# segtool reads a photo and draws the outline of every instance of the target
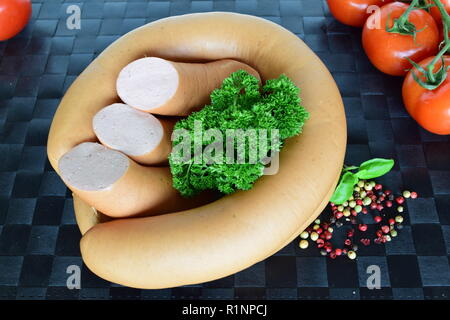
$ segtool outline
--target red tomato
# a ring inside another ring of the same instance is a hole
[[[333,16],[339,21],[344,24],[351,26],[357,27],[361,27],[364,25],[367,17],[371,14],[367,13],[367,8],[372,5],[382,6],[386,4],[395,1],[393,0],[327,0],[329,8]]]
[[[446,80],[436,89],[431,91],[423,88],[413,79],[412,72],[423,79],[424,77],[420,75],[416,69],[412,69],[405,78],[402,91],[403,99],[406,108],[409,113],[422,127],[431,132],[436,134],[445,135],[450,134],[450,73],[448,70]],[[424,68],[431,62],[434,57],[429,57],[418,64]],[[450,67],[450,56],[444,56],[445,65]],[[435,72],[443,64],[440,60],[435,67]]]
[[[438,7],[434,5],[434,3],[432,0],[428,0],[428,2],[433,4],[432,8],[431,6],[430,12],[433,17],[437,23],[440,28],[442,27],[442,18]],[[450,13],[450,0],[441,0],[441,2],[449,15]]]
[[[369,23],[366,23],[363,30],[362,41],[364,49],[369,59],[376,68],[387,74],[397,76],[404,76],[412,66],[406,58],[407,57],[416,62],[421,61],[427,57],[437,53],[439,41],[439,32],[436,23],[431,15],[424,10],[420,9],[413,10],[410,14],[408,20],[419,30],[416,34],[416,39],[411,35],[403,35],[386,31],[386,23],[388,20],[388,26],[392,28],[394,19],[399,18],[407,9],[409,5],[399,2],[395,2],[386,5],[381,8],[381,13],[380,28],[376,28],[370,29]]]
[[[25,27],[29,20],[31,15],[32,8],[30,0],[0,0],[0,41],[3,41],[13,37],[21,31]]]

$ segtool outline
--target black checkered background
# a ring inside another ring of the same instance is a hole
[[[450,137],[431,134],[420,128],[405,112],[401,98],[401,79],[383,75],[370,65],[361,47],[360,30],[344,26],[332,19],[325,1],[320,0],[152,1],[92,1],[33,0],[33,17],[26,29],[13,39],[0,44],[0,299],[313,299],[448,299],[450,294]],[[92,274],[81,262],[79,247],[80,233],[75,223],[71,195],[51,167],[46,157],[46,139],[53,115],[64,92],[81,71],[108,45],[123,34],[141,25],[168,16],[205,11],[229,11],[257,15],[286,27],[305,41],[323,60],[333,74],[344,99],[348,122],[348,141],[346,163],[357,164],[372,157],[394,158],[397,162],[394,171],[379,180],[393,190],[412,189],[420,193],[420,199],[408,201],[405,227],[391,243],[360,248],[355,262],[343,257],[333,260],[321,256],[316,248],[298,249],[298,238],[273,256],[237,274],[209,283],[163,290],[137,290],[109,283]],[[67,30],[66,25],[66,7],[76,3],[82,10],[81,30]],[[66,289],[67,267],[72,264],[81,266],[81,290]],[[366,286],[368,265],[378,265],[381,269],[381,289],[369,290]]]

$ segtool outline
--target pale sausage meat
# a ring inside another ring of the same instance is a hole
[[[136,109],[121,103],[115,103],[100,110],[93,118],[93,128],[96,135],[102,144],[112,149],[120,151],[133,159],[139,163],[147,165],[152,165],[167,162],[167,158],[171,150],[172,143],[170,139],[174,121],[165,120],[161,120],[150,114]]]

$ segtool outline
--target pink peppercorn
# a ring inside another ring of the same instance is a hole
[[[375,190],[381,190],[382,189],[382,185],[380,184],[376,184],[375,186]]]
[[[365,224],[360,224],[358,228],[359,228],[359,230],[363,232],[367,231],[368,226]]]
[[[335,253],[338,257],[339,256],[342,254],[342,249],[338,248],[336,250],[335,248]]]
[[[379,216],[375,216],[374,219],[375,222],[378,223],[382,221],[382,218]]]
[[[368,212],[367,208],[363,208],[362,211],[363,214],[367,214]]]
[[[386,201],[385,205],[387,205],[385,206],[389,208],[392,207],[393,204],[392,201],[388,200],[389,201]]]
[[[388,221],[390,225],[394,225],[395,223],[395,219],[391,218],[392,219],[388,219],[390,220]]]
[[[386,234],[390,232],[390,227],[386,225],[385,225],[381,227],[381,230],[384,231],[382,232]]]
[[[417,192],[411,192],[411,196],[409,196],[413,199],[416,199],[418,196]]]
[[[398,204],[403,204],[404,202],[404,198],[401,196],[400,196],[395,199]]]
[[[350,246],[352,243],[350,239],[346,239],[344,243],[345,245]]]
[[[318,239],[316,242],[318,248],[320,248],[324,247],[324,240],[322,239]]]
[[[380,211],[382,211],[384,209],[383,205],[379,204],[377,206],[377,210]]]

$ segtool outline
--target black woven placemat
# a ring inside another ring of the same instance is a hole
[[[361,48],[360,30],[342,26],[330,16],[325,1],[317,0],[156,1],[91,1],[33,0],[33,19],[25,30],[12,40],[0,44],[0,299],[178,299],[182,298],[247,299],[393,299],[447,299],[450,295],[450,137],[431,134],[420,128],[405,112],[401,98],[401,79],[385,76],[371,66]],[[207,11],[229,11],[258,15],[282,25],[302,38],[323,60],[333,74],[343,96],[348,120],[348,142],[346,162],[357,164],[372,157],[388,157],[397,160],[393,172],[379,180],[396,191],[404,187],[418,191],[421,198],[407,203],[406,226],[395,240],[385,245],[373,246],[360,250],[357,261],[342,258],[331,260],[321,256],[315,248],[300,251],[297,239],[275,255],[238,274],[205,284],[162,290],[136,290],[109,283],[92,274],[81,262],[79,247],[80,234],[74,220],[72,199],[65,186],[50,166],[46,157],[46,140],[52,117],[64,92],[80,72],[110,43],[127,32],[148,22],[172,15]],[[73,3],[81,7],[81,30],[67,30],[67,7]],[[381,269],[381,290],[369,290],[366,286],[368,265],[378,265]],[[81,289],[67,290],[67,268],[70,264],[81,267]]]

